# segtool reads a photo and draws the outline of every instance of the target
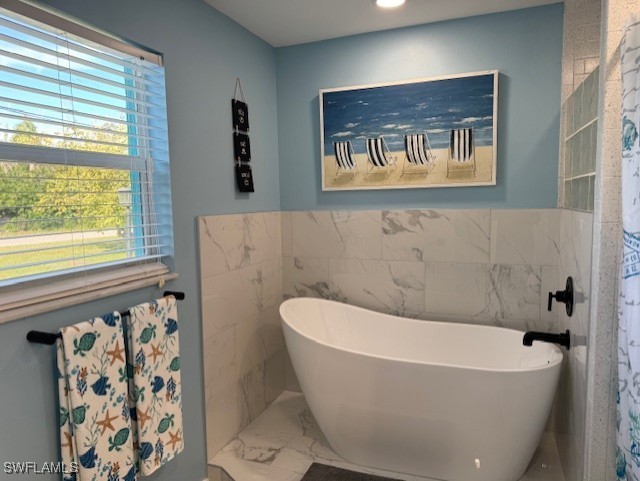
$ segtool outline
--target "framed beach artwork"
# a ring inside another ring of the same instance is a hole
[[[380,84],[365,85],[321,90],[319,94],[321,135],[322,190],[345,190],[482,186],[496,185],[498,90],[498,71],[492,70],[431,78],[426,78]]]

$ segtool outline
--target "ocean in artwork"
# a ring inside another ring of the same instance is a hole
[[[392,151],[403,149],[403,134],[428,132],[432,148],[448,148],[450,129],[469,127],[474,127],[476,146],[491,146],[493,141],[493,114],[494,74],[485,75],[361,89],[325,92],[323,96],[323,113],[325,133],[325,153],[332,153],[334,141],[351,141],[357,153],[365,153],[364,139],[371,137],[383,136]]]
[[[478,74],[466,74],[459,77],[411,82],[387,85],[322,91],[321,96],[325,174],[328,174],[324,187],[346,188],[362,186],[391,186],[395,183],[419,187],[423,185],[459,183],[460,179],[451,179],[446,166],[446,159],[452,136],[451,130],[473,128],[473,140],[478,167],[469,179],[462,179],[463,183],[495,184],[494,171],[495,153],[494,144],[496,80],[497,72],[485,72]],[[384,176],[369,175],[360,165],[366,166],[366,139],[383,137],[389,151],[397,157],[395,165],[400,165],[405,151],[404,135],[426,133],[435,159],[433,175],[420,178],[401,172]],[[350,141],[359,168],[351,180],[337,177],[334,173],[335,169],[334,142]]]

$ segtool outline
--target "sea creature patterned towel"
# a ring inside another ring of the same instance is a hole
[[[61,338],[56,342],[60,417],[61,458],[68,473],[63,476],[64,481],[135,481],[135,468],[126,372],[125,343],[120,315],[114,313],[61,329]]]
[[[144,476],[152,473],[183,450],[182,398],[181,389],[179,346],[176,300],[173,296],[169,296],[131,308],[129,321],[127,325],[128,361],[130,368],[130,399],[134,432],[134,441],[139,467],[139,473]]]

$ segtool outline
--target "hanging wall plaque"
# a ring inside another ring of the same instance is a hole
[[[250,162],[251,158],[250,143],[250,139],[248,135],[241,133],[236,132],[234,135],[234,148],[235,160],[238,162]]]
[[[236,164],[235,171],[237,185],[240,192],[254,192],[254,186],[251,166],[248,164]]]
[[[232,112],[234,131],[234,140],[235,174],[237,187],[240,192],[254,192],[254,185],[251,166],[250,163],[251,159],[250,140],[248,133],[249,129],[248,106],[239,77],[237,78],[234,96],[232,100]]]
[[[241,83],[239,78],[236,78],[236,84],[234,96],[232,100],[232,116],[234,129],[239,131],[248,132],[249,130],[249,126],[248,107]]]
[[[248,132],[249,129],[248,107],[247,103],[239,100],[233,99],[232,101],[233,123],[235,129],[241,131]]]

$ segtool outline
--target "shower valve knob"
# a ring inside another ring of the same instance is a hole
[[[574,290],[573,281],[572,277],[568,277],[566,283],[566,287],[564,291],[556,291],[555,294],[553,292],[549,292],[548,297],[548,311],[552,311],[552,304],[554,297],[557,302],[564,303],[567,315],[571,317],[573,313],[574,301]]]

